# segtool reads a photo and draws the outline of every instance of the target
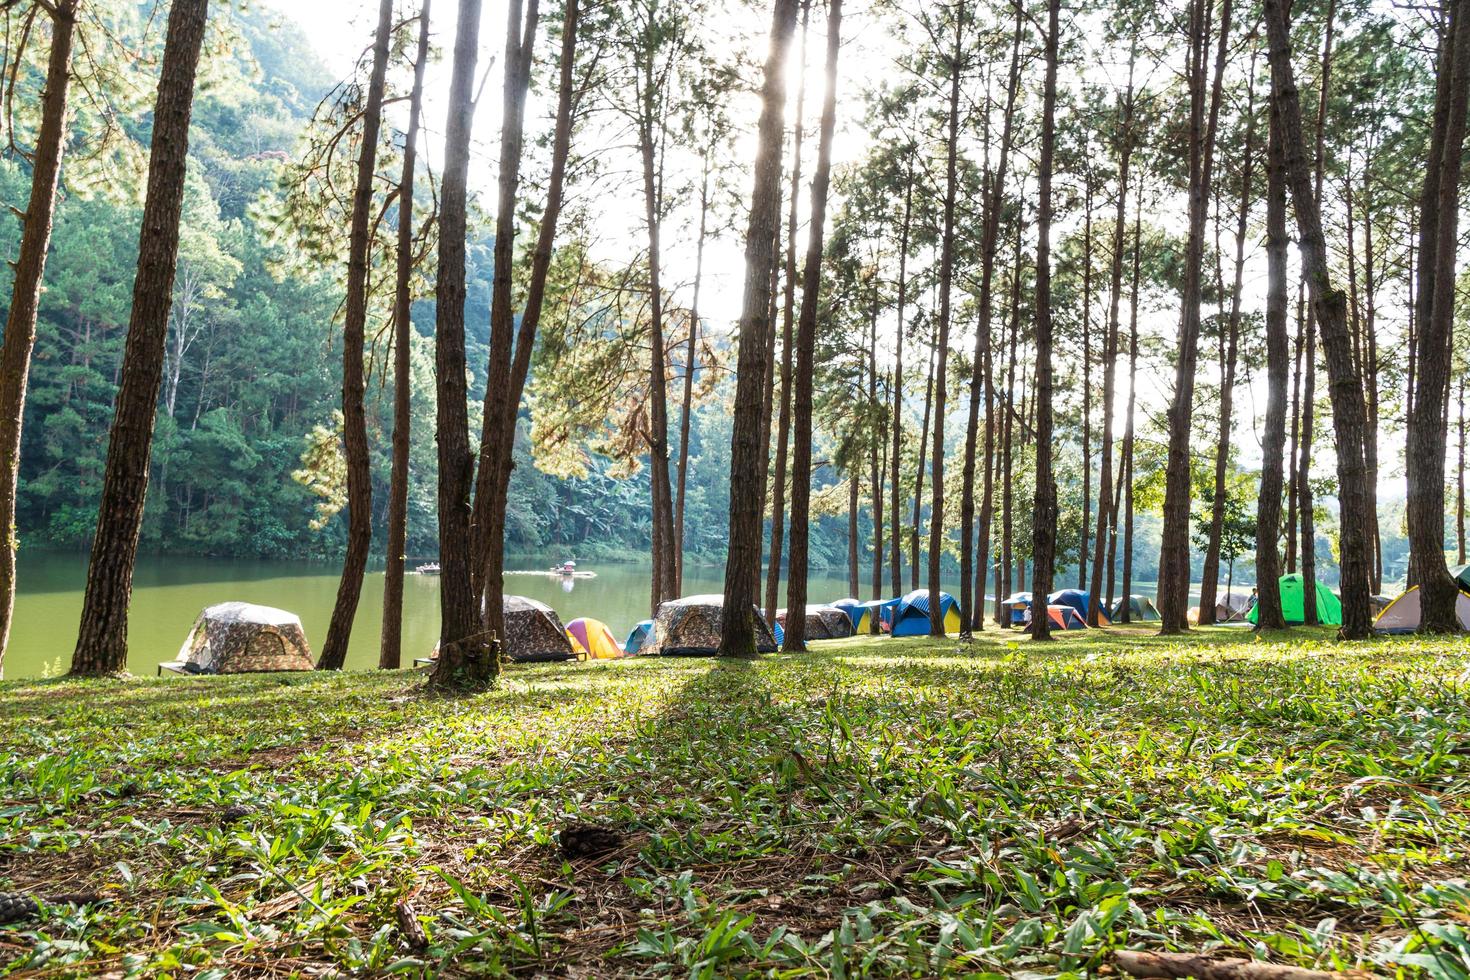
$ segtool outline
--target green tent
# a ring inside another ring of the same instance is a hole
[[[1284,618],[1288,624],[1301,624],[1305,623],[1304,606],[1304,580],[1300,573],[1284,574],[1279,580]],[[1323,625],[1342,625],[1341,603],[1337,595],[1318,580],[1315,591],[1315,600],[1318,622]],[[1258,622],[1258,607],[1253,606],[1246,618],[1252,623]]]

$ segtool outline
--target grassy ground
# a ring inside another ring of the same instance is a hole
[[[973,644],[857,639],[751,663],[646,660],[512,669],[501,691],[463,700],[426,699],[413,673],[0,684],[0,891],[103,894],[100,904],[45,908],[41,921],[0,927],[0,974],[211,977],[364,974],[627,976],[1086,975],[1102,969],[1112,948],[1234,950],[1286,964],[1462,978],[1469,970],[1470,736],[1463,641],[1335,645],[1321,633],[1264,643],[1239,630],[1216,629],[1179,644],[1121,630],[1067,638],[1042,649],[989,635]]]

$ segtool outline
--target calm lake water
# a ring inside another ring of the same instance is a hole
[[[217,602],[240,600],[287,609],[300,615],[315,655],[324,641],[338,585],[338,568],[329,564],[141,556],[136,571],[129,630],[131,672],[152,677],[159,662],[173,659],[201,608]],[[86,555],[22,551],[14,624],[3,670],[6,680],[64,674],[74,647],[86,573]],[[603,620],[620,639],[647,614],[650,571],[646,564],[588,564],[583,567],[597,573],[597,578],[567,581],[539,575],[507,575],[506,591],[537,599],[553,607],[565,622],[583,615]],[[430,653],[439,635],[438,578],[411,574],[406,577],[403,640],[404,664]],[[383,586],[382,571],[368,574],[353,631],[347,664],[351,670],[377,667]],[[723,567],[686,568],[685,595],[723,591]],[[813,601],[828,601],[848,594],[845,576],[812,578],[809,588]],[[528,568],[540,563],[510,563],[511,568]]]

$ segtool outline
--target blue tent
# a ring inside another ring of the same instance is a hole
[[[634,655],[640,652],[643,647],[652,637],[654,626],[654,620],[645,620],[636,624],[630,632],[623,646],[624,652],[628,655]]]
[[[784,628],[780,622],[774,622],[772,625],[775,642],[778,648],[784,644]]]
[[[1020,591],[1013,594],[1005,599],[1003,605],[1010,610],[1009,621],[1011,626],[1023,625],[1026,619],[1026,612],[1032,608],[1032,593],[1028,591]]]
[[[1090,593],[1079,589],[1063,589],[1051,594],[1048,600],[1050,605],[1065,605],[1076,609],[1085,622],[1087,618],[1090,606]],[[1109,622],[1105,611],[1100,610],[1100,620],[1104,623]]]
[[[892,636],[921,636],[930,634],[930,613],[929,592],[925,590],[916,590],[904,596],[898,603],[893,615]],[[958,603],[950,594],[941,591],[939,598],[946,633],[959,631],[961,627],[961,615]]]

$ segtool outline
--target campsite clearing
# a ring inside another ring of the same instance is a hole
[[[95,893],[106,901],[0,927],[0,967],[75,975],[276,975],[330,971],[593,975],[728,975],[746,968],[795,976],[833,971],[917,974],[1094,973],[1115,948],[1222,950],[1295,965],[1460,975],[1470,961],[1465,915],[1470,908],[1470,736],[1464,640],[1332,643],[1326,631],[1294,630],[1288,642],[1260,642],[1241,629],[1209,629],[1169,642],[1141,628],[1071,633],[1045,646],[989,631],[975,642],[858,638],[818,644],[811,654],[732,662],[656,658],[512,667],[499,691],[462,699],[427,698],[414,672],[325,673],[103,682],[13,682],[0,685],[7,715],[0,739],[0,892]]]

